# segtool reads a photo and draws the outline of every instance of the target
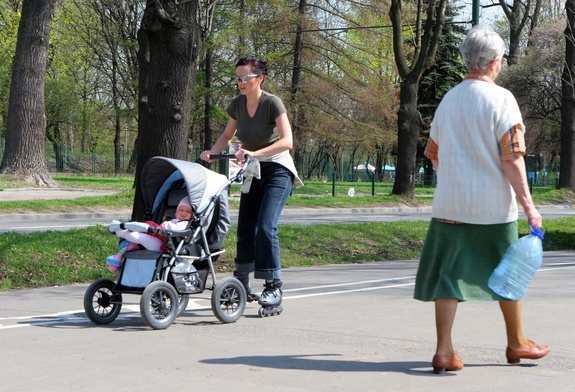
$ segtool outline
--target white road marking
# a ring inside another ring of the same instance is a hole
[[[347,294],[351,292],[360,292],[413,286],[415,282],[393,284],[383,284],[398,281],[413,280],[416,276],[405,276],[403,277],[361,281],[327,285],[322,285],[284,290],[284,293],[292,293],[316,290],[322,290],[341,287],[359,286],[361,285],[383,283],[382,285],[378,285],[369,287],[361,287],[354,289],[347,289],[335,291],[325,291],[314,293],[284,296],[283,300],[289,300],[307,298],[319,296]],[[19,323],[15,325],[6,325],[0,324],[0,330],[35,326],[39,326],[55,324],[66,322],[72,322],[77,323],[86,322],[86,318],[83,310],[78,310],[32,316],[20,316],[0,318],[0,322],[5,321],[30,320],[26,323]],[[133,317],[135,313],[140,313],[140,306],[136,304],[123,304],[122,309],[123,313],[117,317],[124,318]],[[543,266],[552,268],[540,268],[539,272],[552,271],[560,269],[570,269],[575,268],[575,264],[555,263],[548,263]],[[195,301],[190,300],[186,310],[200,310],[211,309],[211,306],[202,305],[199,301],[209,301],[208,297]],[[51,318],[53,320],[41,320]]]
[[[19,323],[16,325],[4,325],[0,324],[0,330],[7,329],[47,325],[68,322],[85,322],[84,310],[79,310],[32,316],[25,316],[0,318],[0,321],[30,320],[29,322]],[[347,283],[317,286],[286,290],[284,292],[293,292],[315,290],[321,290],[329,288],[353,286],[409,279],[413,279],[414,275],[408,277],[362,281]],[[314,293],[292,296],[285,296],[283,300],[292,299],[298,299],[318,296],[343,294],[344,293],[365,291],[399,287],[411,285],[415,283],[409,283],[405,284],[391,285],[342,290],[338,291]],[[133,316],[133,313],[140,313],[140,306],[136,304],[122,304],[122,313],[117,317],[122,318]],[[190,300],[186,310],[200,310],[211,309],[211,305],[203,305],[197,301]],[[52,320],[44,320],[47,318],[52,318]],[[207,298],[202,301],[210,301]],[[79,312],[83,316],[78,316]]]
[[[316,286],[293,289],[282,290],[285,292],[304,291],[309,290],[315,290],[327,288],[340,287],[356,285],[362,285],[366,284],[386,282],[393,281],[410,279],[414,279],[416,276],[406,276],[408,277],[403,277],[383,279],[373,280],[361,281],[346,283],[327,285]]]

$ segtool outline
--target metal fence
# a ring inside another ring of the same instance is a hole
[[[114,151],[112,147],[93,146],[90,151],[82,152],[69,152],[65,144],[57,153],[54,149],[52,144],[46,143],[46,163],[49,171],[55,173],[102,174],[106,175],[121,174],[134,174],[129,163],[132,150],[121,145],[120,169],[116,174]],[[304,167],[298,167],[298,172],[308,180],[322,180],[328,182],[361,182],[380,183],[384,182],[393,183],[395,179],[395,168],[387,167],[378,174],[366,169],[359,169],[350,165],[336,169],[331,165],[325,165],[311,171]],[[528,158],[527,173],[530,185],[557,187],[559,177],[559,172],[555,170],[556,166],[535,164]],[[435,175],[425,175],[421,169],[415,179],[417,184],[433,187],[437,184]],[[227,175],[231,172],[224,162],[212,166],[213,170]],[[189,160],[194,161],[199,155],[199,150],[194,150],[190,155]],[[1,140],[0,160],[4,152],[4,140]]]

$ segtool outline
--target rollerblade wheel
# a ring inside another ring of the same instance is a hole
[[[261,307],[258,312],[259,316],[263,318],[264,317],[274,316],[279,315],[283,312],[283,307],[281,306],[276,306],[274,307]]]

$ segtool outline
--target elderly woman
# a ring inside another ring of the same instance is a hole
[[[463,364],[454,352],[451,333],[458,302],[470,300],[492,300],[499,302],[506,326],[507,342],[506,355],[508,363],[517,363],[522,359],[539,359],[550,351],[549,346],[539,346],[524,336],[521,323],[521,302],[505,300],[488,287],[488,279],[507,249],[518,237],[517,221],[518,217],[517,199],[521,205],[529,223],[534,227],[541,228],[542,218],[534,205],[529,191],[523,155],[525,154],[524,127],[518,104],[510,92],[494,83],[504,63],[505,44],[499,35],[487,28],[475,27],[468,33],[460,48],[468,73],[462,82],[446,94],[435,113],[425,154],[432,160],[437,173],[437,186],[433,200],[432,218],[422,252],[416,279],[414,298],[423,301],[435,301],[437,344],[432,366],[435,373],[462,370]]]

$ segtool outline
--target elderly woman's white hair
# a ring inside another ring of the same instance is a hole
[[[460,49],[466,68],[470,70],[486,69],[491,61],[497,58],[502,58],[505,52],[506,48],[504,41],[497,33],[486,27],[478,26],[474,26],[469,32],[461,45]]]

